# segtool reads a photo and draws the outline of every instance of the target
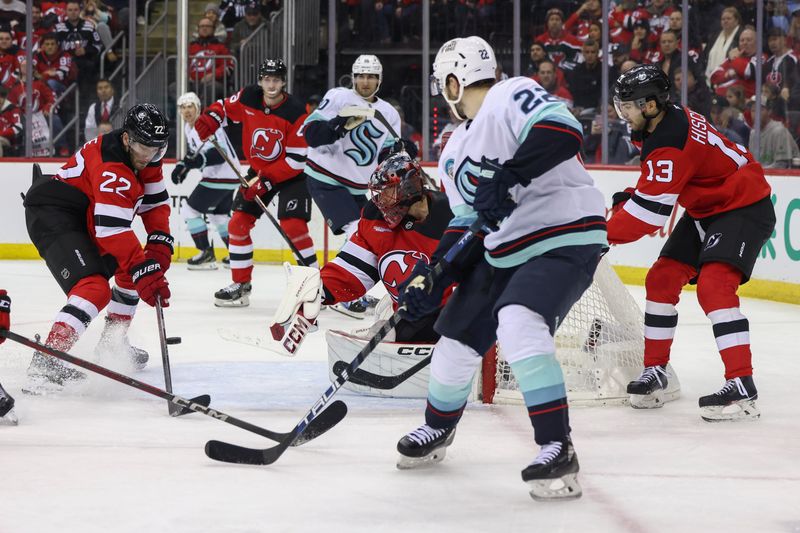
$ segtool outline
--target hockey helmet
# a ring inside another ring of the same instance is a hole
[[[618,115],[622,118],[624,114],[620,104],[624,102],[634,102],[637,108],[643,109],[648,100],[655,100],[661,110],[669,99],[669,93],[671,86],[669,79],[662,69],[654,65],[647,64],[635,66],[618,77],[613,86],[613,94],[614,104]]]
[[[351,73],[353,85],[353,91],[359,96],[363,96],[356,91],[356,83],[355,79],[358,74],[370,74],[378,76],[378,83],[374,92],[364,99],[371,99],[379,90],[382,80],[382,65],[377,56],[369,54],[362,54],[355,60],[352,66]]]
[[[392,228],[396,227],[407,214],[411,206],[422,198],[425,182],[421,166],[405,152],[400,152],[391,155],[374,171],[370,179],[368,187],[372,194],[372,200],[381,212],[387,224]]]
[[[496,79],[497,62],[492,47],[482,38],[475,36],[464,38],[455,38],[442,45],[437,54],[433,66],[433,73],[430,79],[430,87],[432,97],[441,94],[459,119],[464,120],[454,107],[461,101],[465,87],[480,81]],[[459,92],[456,98],[449,99],[445,89],[448,76],[455,76],[459,83]]]
[[[124,122],[123,129],[128,134],[130,147],[141,158],[146,157],[151,162],[159,161],[164,155],[168,146],[169,132],[166,119],[159,109],[153,104],[146,103],[135,105],[128,110]]]
[[[179,97],[177,101],[178,108],[187,105],[193,105],[197,108],[198,112],[202,110],[202,105],[200,100],[198,96],[195,92],[187,92]]]
[[[258,76],[259,80],[269,75],[278,77],[285,81],[287,77],[287,67],[283,60],[278,58],[271,58],[263,61],[259,67]]]

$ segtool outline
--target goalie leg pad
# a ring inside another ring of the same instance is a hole
[[[313,267],[293,266],[285,261],[284,266],[287,279],[287,289],[275,313],[270,330],[273,339],[279,343],[279,353],[289,356],[295,356],[307,334],[317,330],[316,320],[321,308],[321,283],[319,270]]]

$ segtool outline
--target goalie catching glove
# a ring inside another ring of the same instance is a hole
[[[322,286],[320,276],[320,271],[316,268],[301,266],[292,266],[287,261],[284,265],[287,278],[287,290],[275,313],[270,330],[273,339],[277,341],[276,352],[290,357],[296,354],[305,338],[306,334],[316,330],[317,317],[321,308],[321,302]]]

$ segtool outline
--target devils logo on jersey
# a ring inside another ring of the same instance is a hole
[[[279,130],[271,128],[263,129],[253,130],[251,150],[250,157],[255,157],[267,161],[273,161],[279,158],[283,151],[283,144],[284,134]]]
[[[398,287],[408,279],[412,272],[414,267],[418,261],[423,261],[430,264],[430,258],[424,253],[417,251],[395,250],[382,256],[378,262],[378,266],[381,278],[385,286],[393,301],[398,302]]]

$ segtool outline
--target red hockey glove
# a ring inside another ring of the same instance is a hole
[[[223,119],[217,112],[207,110],[198,117],[195,123],[194,127],[202,142],[211,137],[218,128],[222,125]]]
[[[11,302],[10,298],[7,294],[6,290],[0,290],[0,329],[4,329],[6,330],[10,329],[10,310]],[[0,337],[0,345],[5,341],[5,337]]]
[[[611,211],[613,215],[620,211],[625,203],[631,198],[636,188],[629,187],[623,191],[612,194],[612,206]]]
[[[170,268],[171,262],[171,258],[174,252],[173,244],[174,240],[172,236],[166,233],[159,231],[155,231],[149,235],[144,250],[145,257],[149,259],[153,259],[158,262],[163,272],[165,272]]]
[[[171,294],[169,288],[168,283],[158,262],[152,258],[132,267],[130,272],[131,278],[139,297],[151,306],[155,306],[157,296],[161,297],[162,307],[169,307],[169,299]]]
[[[268,179],[259,175],[255,181],[251,181],[248,187],[241,186],[242,197],[249,202],[255,201],[256,196],[261,197],[272,189],[272,184]]]

